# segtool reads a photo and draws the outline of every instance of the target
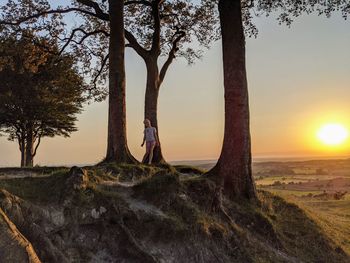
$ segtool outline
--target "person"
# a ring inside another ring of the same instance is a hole
[[[145,119],[144,122],[145,127],[143,141],[141,145],[142,148],[146,142],[146,152],[143,158],[142,163],[146,163],[146,162],[148,158],[148,164],[150,164],[152,163],[153,155],[154,148],[158,145],[159,145],[159,140],[157,135],[157,131],[155,127],[152,127],[151,122],[149,119]]]

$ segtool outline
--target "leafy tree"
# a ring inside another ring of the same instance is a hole
[[[91,95],[99,100],[109,94],[109,104],[107,150],[105,161],[121,163],[133,163],[137,161],[131,154],[127,146],[126,125],[125,88],[125,76],[124,53],[125,46],[124,33],[124,0],[102,0],[98,1],[86,0],[74,0],[69,6],[59,6],[52,8],[47,0],[8,0],[7,4],[2,7],[2,19],[0,23],[5,31],[18,31],[27,28],[46,36],[57,39],[61,47],[58,54],[71,53],[79,60],[79,68],[84,77],[92,80],[87,88]],[[76,15],[77,23],[72,26],[66,25],[65,15]],[[104,84],[108,78],[108,93],[104,88]]]
[[[27,32],[25,36],[9,36],[0,40],[0,132],[7,134],[9,140],[18,142],[21,153],[21,166],[31,167],[42,138],[47,137],[62,136],[67,137],[77,129],[75,125],[77,113],[81,112],[85,98],[83,94],[85,90],[83,79],[78,73],[75,67],[75,60],[69,55],[57,56],[41,49],[36,43],[40,43],[44,46],[51,46],[53,52],[56,48],[55,43],[51,42],[44,38],[36,37]]]
[[[252,199],[256,198],[254,182],[252,178],[251,163],[251,147],[249,121],[248,87],[247,83],[245,59],[245,38],[244,29],[254,35],[257,31],[252,21],[255,14],[260,15],[268,15],[271,13],[276,13],[280,24],[290,25],[294,18],[306,13],[307,14],[314,12],[329,17],[333,12],[338,11],[342,13],[344,18],[346,19],[350,11],[349,1],[345,0],[323,1],[306,1],[278,0],[274,1],[268,0],[245,1],[235,0],[218,0],[222,38],[224,77],[225,103],[225,122],[224,139],[221,154],[216,166],[208,173],[218,179],[219,184],[217,197],[220,205],[222,190],[227,196],[234,197]]]
[[[47,1],[32,0],[28,1],[10,1],[3,9],[4,21],[12,21],[6,25],[32,26],[34,21],[36,30],[41,31],[45,30],[50,36],[58,38],[61,42],[62,48],[61,53],[68,50],[79,58],[82,71],[87,74],[90,72],[91,85],[89,90],[95,95],[104,94],[103,89],[106,80],[109,80],[109,117],[107,161],[131,162],[135,161],[128,149],[126,144],[125,111],[125,99],[115,97],[125,95],[125,87],[120,89],[111,84],[115,75],[110,73],[109,69],[115,67],[110,64],[118,62],[111,60],[111,50],[115,52],[117,48],[115,44],[111,45],[111,27],[116,24],[117,20],[111,21],[111,4],[116,1],[100,1],[80,0],[72,1],[71,6],[51,8]],[[158,129],[157,106],[159,90],[168,69],[176,56],[184,57],[191,63],[202,54],[200,49],[193,49],[187,44],[195,40],[204,47],[208,47],[210,42],[217,38],[216,21],[213,12],[212,4],[200,4],[200,0],[195,4],[188,0],[151,0],[131,1],[122,1],[125,5],[125,16],[122,12],[118,15],[125,17],[125,36],[128,41],[125,46],[133,48],[142,58],[145,62],[147,70],[147,79],[145,99],[145,118],[150,119],[153,125]],[[65,23],[61,16],[72,13],[80,17],[77,27],[69,28]],[[156,147],[154,161],[159,163],[164,161],[160,147]],[[165,61],[159,70],[158,63],[160,56],[165,56]],[[116,114],[117,108],[124,111],[117,119]],[[118,38],[122,40],[124,32],[120,31]],[[120,85],[125,85],[123,80]],[[57,25],[53,28],[51,24]],[[123,26],[122,22],[118,26]],[[120,76],[125,74],[120,72]],[[17,2],[21,4],[12,4]]]
[[[196,4],[186,0],[146,0],[142,1],[134,1],[126,2],[127,6],[126,11],[126,38],[128,42],[127,46],[132,47],[145,62],[147,73],[144,116],[151,121],[152,125],[159,131],[157,115],[158,111],[157,107],[160,88],[165,78],[167,72],[170,66],[176,57],[184,57],[191,64],[197,58],[201,56],[201,49],[195,49],[188,44],[194,41],[204,47],[209,47],[210,42],[216,40],[218,36],[216,27],[217,23],[211,5],[198,3]],[[153,160],[154,163],[162,163],[164,160],[160,145],[155,148]],[[165,60],[159,68],[159,57],[164,56]]]

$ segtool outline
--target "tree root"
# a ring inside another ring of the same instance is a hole
[[[123,219],[121,216],[118,221],[117,219],[117,223],[121,229],[125,234],[130,244],[135,248],[137,253],[142,259],[144,263],[159,263],[159,260],[151,254],[147,252],[143,245],[138,242],[124,223]],[[114,210],[119,214],[119,209],[113,205]]]
[[[28,258],[28,262],[31,263],[41,263],[41,262],[36,253],[32,245],[21,233],[17,228],[9,219],[3,211],[4,210],[0,209],[0,217],[2,217],[2,219],[7,225],[13,236],[13,238],[19,246],[22,246],[26,251]]]
[[[234,220],[227,212],[223,204],[223,200],[222,191],[223,191],[222,186],[218,186],[215,190],[215,191],[211,206],[211,211],[214,212],[219,213],[224,217],[235,232],[242,233],[242,229],[236,224]]]

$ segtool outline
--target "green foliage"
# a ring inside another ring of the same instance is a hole
[[[23,32],[20,36],[14,35],[0,38],[0,131],[8,135],[9,140],[17,140],[23,147],[24,140],[29,137],[34,141],[40,143],[40,139],[44,137],[53,137],[57,135],[67,137],[73,132],[77,130],[75,123],[77,119],[76,114],[80,113],[85,99],[83,95],[84,91],[84,83],[82,77],[78,74],[73,57],[68,55],[54,55],[58,48],[55,43],[42,37],[35,36],[30,32]],[[50,50],[44,50],[39,46],[48,46],[51,45]]]
[[[218,23],[217,16],[212,5],[204,4],[200,1],[178,0],[167,0],[165,1],[155,1],[135,2],[138,4],[127,4],[125,13],[126,19],[126,28],[128,32],[126,35],[131,47],[138,51],[140,45],[145,52],[149,51],[149,54],[159,48],[162,55],[167,57],[174,56],[184,57],[189,63],[193,63],[202,53],[201,49],[195,48],[188,43],[194,42],[208,48],[212,42],[219,38]],[[133,38],[137,39],[138,44],[134,44]]]

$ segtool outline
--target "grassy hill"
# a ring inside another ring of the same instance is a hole
[[[68,170],[64,168],[44,171],[20,170],[21,177],[30,172],[30,178],[11,178],[0,177],[0,207],[9,219],[32,245],[41,262],[280,262],[349,262],[350,258],[343,250],[337,241],[310,213],[274,194],[264,191],[258,191],[259,203],[251,204],[241,200],[223,202],[227,215],[212,209],[211,204],[216,189],[213,182],[203,177],[200,170],[182,166],[157,168],[148,166],[112,165],[106,165],[97,167],[86,167],[84,171],[79,169]],[[36,177],[32,172],[41,176]]]

